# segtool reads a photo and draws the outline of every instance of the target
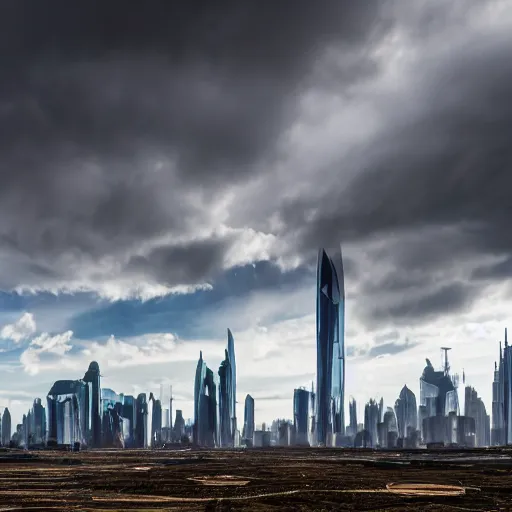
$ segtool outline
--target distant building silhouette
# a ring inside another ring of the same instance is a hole
[[[407,433],[409,428],[417,429],[417,425],[418,413],[415,394],[405,385],[404,385],[395,404],[395,409],[398,431],[398,437],[404,439],[407,437]]]
[[[475,389],[469,386],[465,386],[465,409],[464,416],[473,418],[475,421],[475,447],[486,447],[490,445],[490,419],[486,412],[485,406],[482,400],[478,395]]]
[[[6,407],[3,412],[1,424],[1,428],[2,446],[9,446],[11,439],[12,430],[11,423],[11,416],[8,408]]]
[[[244,410],[244,425],[242,435],[243,440],[249,440],[252,445],[255,427],[254,412],[254,400],[250,394],[247,394],[245,401]]]
[[[499,363],[495,365],[493,388],[492,419],[491,441],[493,445],[505,445],[512,444],[512,346],[508,345],[507,329],[505,329],[504,349],[500,342]]]

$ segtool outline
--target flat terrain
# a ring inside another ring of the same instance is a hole
[[[109,450],[74,453],[64,452],[28,452],[0,451],[0,510],[157,510],[214,511],[237,510],[273,511],[340,510],[425,510],[512,510],[512,451],[494,449],[436,452],[414,451],[390,451],[274,448],[233,451],[182,450],[175,451]],[[455,486],[455,496],[434,495],[444,491],[433,486],[421,486],[418,495],[406,496],[401,492],[412,492],[408,487],[386,488],[390,484],[439,484]]]

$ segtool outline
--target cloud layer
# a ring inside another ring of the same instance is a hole
[[[509,227],[512,153],[507,138],[512,129],[512,72],[508,63],[511,50],[512,8],[508,1],[473,2],[432,0],[409,3],[387,0],[376,3],[321,0],[287,0],[267,5],[246,1],[223,0],[214,4],[197,0],[176,6],[162,0],[143,7],[124,2],[55,2],[52,10],[24,0],[0,6],[0,289],[6,292],[88,293],[110,300],[149,300],[175,293],[194,294],[204,311],[196,324],[236,325],[243,331],[308,317],[314,312],[314,264],[318,247],[343,243],[347,291],[347,338],[352,355],[385,367],[388,353],[404,358],[438,346],[445,335],[459,341],[463,323],[481,323],[486,334],[502,328],[510,298],[512,236]],[[31,312],[3,327],[0,336],[25,349],[22,364],[33,375],[55,360],[75,362],[77,346],[68,326],[38,334]],[[117,333],[109,340],[84,341],[82,348],[109,358],[110,351],[121,351],[124,361],[182,351],[176,328],[160,329],[151,350],[142,336],[156,330],[131,318],[125,324],[135,326],[129,343]],[[257,263],[266,265],[264,293],[239,290],[231,273]],[[305,308],[274,300],[287,276],[302,276],[300,298],[311,297]],[[251,362],[276,356],[275,338],[260,338]],[[241,297],[265,317],[273,307],[273,322],[250,323],[253,314],[240,306]],[[235,291],[230,301],[218,291],[229,286]],[[399,336],[383,341],[382,335],[397,330]]]

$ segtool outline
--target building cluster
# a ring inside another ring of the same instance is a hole
[[[221,363],[218,372],[218,376],[208,367],[202,356],[201,351],[196,370],[194,392],[194,414],[193,441],[195,445],[207,447],[240,447],[240,433],[237,427],[236,406],[236,365],[233,333],[227,329],[228,340],[224,359]],[[254,418],[254,401],[252,415]]]
[[[358,423],[356,402],[352,397],[348,403],[349,419],[347,426],[344,415],[345,367],[344,333],[345,329],[345,297],[343,262],[340,248],[333,251],[322,249],[318,252],[316,299],[316,387],[295,389],[293,395],[293,419],[277,419],[269,426],[255,427],[255,401],[249,393],[245,398],[243,427],[240,433],[237,422],[237,378],[234,337],[228,328],[225,355],[216,373],[208,367],[201,351],[195,372],[193,421],[185,422],[181,410],[176,410],[174,422],[172,388],[168,392],[161,386],[159,399],[152,393],[141,393],[136,398],[100,386],[101,375],[98,363],[92,362],[81,380],[57,380],[48,393],[46,410],[40,399],[36,399],[12,436],[10,413],[6,407],[1,420],[0,431],[2,445],[14,444],[23,446],[50,445],[80,445],[86,447],[117,447],[152,448],[171,443],[191,442],[198,447],[218,448],[281,446],[312,446],[394,448],[415,448],[421,446],[458,446],[477,447],[512,444],[512,346],[508,345],[506,329],[503,350],[500,343],[499,362],[495,363],[492,410],[492,427],[484,404],[474,388],[465,386],[464,410],[461,415],[458,392],[459,376],[450,374],[448,347],[444,347],[444,367],[436,371],[429,359],[419,379],[420,395],[418,404],[415,395],[406,385],[402,388],[393,406],[385,408],[383,400],[370,399],[364,408],[364,418]]]
[[[492,444],[496,446],[512,444],[512,346],[508,345],[507,330],[505,328],[504,348],[500,342],[499,355],[499,363],[495,363],[494,378],[492,392],[492,421],[491,438]]]
[[[43,406],[41,399],[37,398],[29,412],[23,416],[22,424],[17,425],[15,432],[11,436],[11,420],[7,407],[4,412],[0,429],[4,446],[12,445],[24,447],[53,446],[78,446],[88,448],[150,448],[162,446],[166,443],[187,442],[192,435],[192,426],[190,422],[185,423],[181,410],[176,410],[174,424],[172,420],[172,390],[166,394],[163,385],[160,391],[160,398],[156,398],[153,393],[140,393],[137,397],[117,393],[111,389],[101,387],[101,377],[98,363],[92,362],[82,379],[74,380],[59,380],[54,383],[47,395],[47,408]]]

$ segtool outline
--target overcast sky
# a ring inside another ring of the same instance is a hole
[[[424,0],[406,1],[278,0],[266,2],[236,0],[198,1],[5,0],[0,7],[0,406],[10,405],[16,423],[36,395],[44,398],[55,379],[81,378],[91,360],[98,360],[103,376],[102,385],[124,393],[158,391],[161,382],[174,385],[175,405],[191,418],[195,366],[201,349],[208,365],[217,373],[231,327],[237,354],[239,421],[243,420],[243,401],[248,392],[255,398],[256,423],[292,415],[293,389],[316,379],[315,268],[318,247],[343,244],[347,293],[346,346],[346,397],[356,397],[361,421],[363,403],[373,396],[392,406],[404,383],[419,395],[419,378],[428,356],[437,367],[441,364],[440,346],[451,346],[452,371],[465,374],[490,409],[493,368],[512,302],[512,229],[512,144],[512,4],[507,1]]]

